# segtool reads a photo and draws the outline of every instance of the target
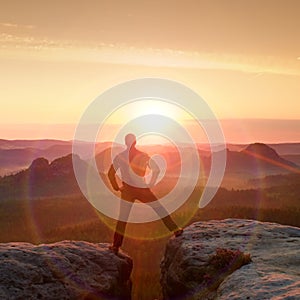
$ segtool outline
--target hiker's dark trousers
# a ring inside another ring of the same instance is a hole
[[[121,198],[126,201],[130,202],[132,205],[128,206],[129,205],[122,205],[122,200],[120,207],[119,219],[128,220],[129,215],[131,210],[131,208],[135,200],[139,200],[146,204],[158,200],[156,196],[152,192],[149,188],[140,188],[131,186],[123,182],[123,187],[121,191]],[[166,226],[170,231],[174,231],[179,228],[162,205],[158,205],[153,207],[153,208],[159,216],[162,215],[166,216],[162,218],[162,220]],[[122,244],[127,223],[126,221],[118,221],[116,227],[113,244],[116,247],[120,247]]]

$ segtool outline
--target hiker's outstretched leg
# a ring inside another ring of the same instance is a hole
[[[173,232],[175,236],[179,236],[183,233],[183,229],[177,226],[177,225],[171,217],[168,212],[164,207],[164,206],[159,203],[158,203],[154,201],[158,200],[157,198],[149,188],[144,188],[146,189],[141,189],[140,196],[139,194],[141,200],[151,206],[161,219],[165,225],[169,230],[169,231]],[[151,204],[151,202],[155,202],[155,203]],[[161,217],[164,216],[166,217]]]

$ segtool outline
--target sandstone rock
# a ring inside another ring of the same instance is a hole
[[[197,222],[185,229],[184,234],[180,237],[171,239],[166,246],[165,255],[161,265],[161,281],[164,299],[241,299],[300,299],[300,229],[298,228],[271,223],[263,223],[258,221],[248,220],[227,219],[221,221]],[[212,283],[207,276],[211,268],[210,264],[212,256],[218,248],[237,250],[250,254],[252,262],[239,268],[229,275],[228,269],[219,269],[221,281]]]
[[[126,255],[122,253],[117,256],[108,250],[108,244],[95,244],[79,241],[63,241],[54,244],[34,245],[27,243],[14,243],[0,244],[0,299],[116,299],[130,299],[131,287],[130,276],[132,268],[132,260]]]

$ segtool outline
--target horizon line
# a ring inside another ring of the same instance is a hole
[[[15,138],[11,139],[3,138],[0,137],[0,141],[7,141],[11,142],[24,141],[28,142],[49,141],[54,141],[61,142],[72,143],[76,140],[72,139],[68,139],[50,138],[19,138],[21,139]],[[300,144],[300,140],[298,141],[292,141],[276,142],[262,141],[254,140],[256,141],[243,142],[229,141],[224,144],[227,145],[229,144],[234,145],[239,145],[260,144],[273,144],[277,145],[282,144]],[[95,142],[81,140],[77,140],[77,142],[82,143],[91,143],[98,144],[109,143],[113,143],[123,145],[125,144],[118,143],[111,140],[106,140]],[[184,142],[179,142],[179,144],[188,145],[192,144],[199,145],[210,145],[210,143],[205,143],[198,142],[194,143]],[[151,143],[139,144],[137,143],[138,147],[140,145],[146,146],[144,145],[151,146],[158,146],[163,144],[161,143]],[[211,143],[213,145],[223,145],[223,143]],[[163,145],[172,144],[171,142],[164,142]]]
[[[225,142],[235,144],[248,144],[258,142],[273,144],[284,143],[298,143],[300,140],[300,119],[262,119],[258,118],[248,119],[242,119],[238,118],[232,119],[218,119],[223,132]],[[79,123],[17,123],[5,124],[0,122],[0,138],[8,140],[51,140],[72,141],[75,137],[76,129]],[[190,133],[195,143],[208,143],[208,138],[201,123],[195,120],[182,121],[180,125]],[[100,124],[98,135],[94,140],[112,142],[114,138],[122,126],[121,122],[118,124]],[[145,139],[149,140],[148,144],[152,142],[151,139],[155,140],[154,133],[149,132],[150,136]],[[96,126],[91,123],[86,125],[85,130],[89,131],[89,126]],[[174,132],[174,143],[176,140],[176,133]],[[188,142],[184,138],[179,142]]]

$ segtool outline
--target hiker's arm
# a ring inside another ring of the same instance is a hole
[[[152,159],[150,159],[149,164],[149,166],[152,171],[152,176],[150,181],[149,184],[150,187],[154,186],[156,182],[160,172],[160,169],[156,162]]]
[[[111,184],[114,190],[119,191],[120,189],[116,180],[116,175],[115,177],[116,171],[113,164],[110,167],[110,168],[108,172],[108,177]]]

